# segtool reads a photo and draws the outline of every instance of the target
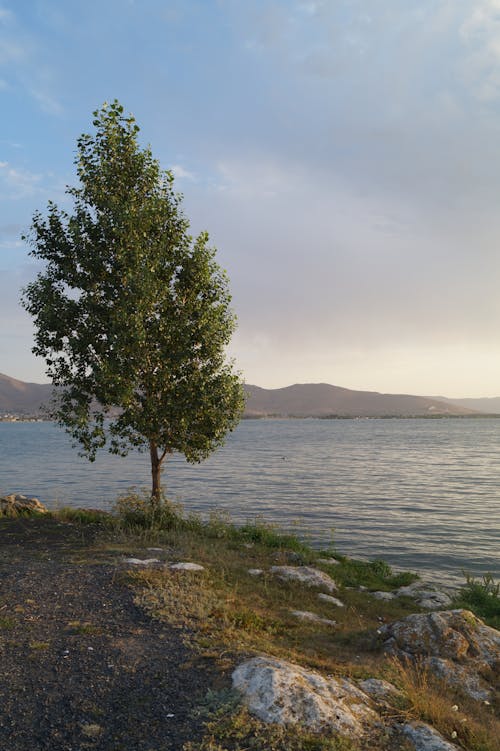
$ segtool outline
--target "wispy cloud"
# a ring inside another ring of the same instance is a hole
[[[170,168],[175,178],[180,179],[186,179],[191,181],[195,181],[198,179],[197,175],[193,172],[178,164],[174,164]]]
[[[0,196],[3,200],[8,199],[14,200],[29,197],[41,192],[42,176],[41,174],[34,173],[22,168],[18,168],[11,165],[7,162],[0,162]]]

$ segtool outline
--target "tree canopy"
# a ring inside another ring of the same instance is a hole
[[[31,247],[31,255],[45,263],[42,272],[23,290],[23,304],[36,323],[34,353],[44,358],[57,395],[51,411],[54,418],[65,427],[91,461],[103,446],[124,456],[134,447],[150,452],[152,472],[152,498],[160,498],[160,470],[164,457],[180,451],[189,462],[199,462],[219,446],[240,419],[244,401],[241,380],[225,350],[235,327],[226,274],[217,263],[206,232],[193,239],[181,206],[181,197],[174,189],[172,172],[162,171],[149,148],[140,148],[135,118],[124,114],[123,107],[116,101],[94,112],[95,133],[79,137],[75,162],[80,184],[66,189],[74,205],[71,215],[50,201],[46,216],[35,212],[27,239]]]

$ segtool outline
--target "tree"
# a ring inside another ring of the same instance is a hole
[[[150,451],[152,479],[152,501],[160,502],[162,461],[173,452],[181,452],[189,462],[199,462],[224,442],[225,435],[240,419],[244,401],[241,381],[224,352],[235,327],[226,274],[215,261],[215,250],[209,247],[206,231],[194,239],[188,234],[189,224],[181,209],[181,196],[174,191],[172,172],[162,172],[149,148],[140,149],[134,117],[125,115],[117,100],[94,113],[95,135],[82,135],[77,142],[76,166],[80,185],[66,189],[74,204],[71,216],[49,201],[47,217],[36,211],[27,239],[31,255],[44,262],[44,268],[23,291],[23,305],[35,320],[34,354],[44,357],[57,395],[50,413],[81,446],[82,453],[93,462],[99,447],[124,456],[133,448]]]

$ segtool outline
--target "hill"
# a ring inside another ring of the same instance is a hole
[[[272,415],[306,417],[326,417],[331,416],[354,417],[458,415],[475,414],[474,407],[446,400],[418,396],[386,394],[375,392],[352,390],[328,384],[298,384],[276,389],[266,389],[252,385],[246,385],[247,401],[245,417],[259,417]],[[49,401],[52,390],[51,384],[28,383],[0,374],[0,413],[35,414],[39,412],[42,404]]]
[[[466,407],[421,396],[385,394],[376,392],[351,390],[327,384],[298,384],[276,389],[265,389],[247,384],[245,388],[248,395],[246,411],[246,415],[255,417],[268,415],[293,416],[304,417],[308,416],[323,417],[331,416],[354,417],[461,415],[474,414],[474,410]]]
[[[468,398],[452,399],[438,396],[433,398],[479,412],[489,414],[500,414],[500,397]]]
[[[52,392],[52,388],[51,384],[46,384],[28,383],[0,374],[0,413],[31,414],[39,413],[42,403],[49,401]]]

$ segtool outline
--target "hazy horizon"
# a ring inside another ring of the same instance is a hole
[[[164,169],[172,168],[194,233],[206,228],[229,275],[239,326],[230,350],[247,382],[274,389],[294,383],[324,382],[356,390],[467,398],[496,397],[500,392],[500,299],[498,295],[500,218],[500,0],[381,0],[375,5],[367,0],[255,0],[162,1],[67,4],[54,0],[37,4],[0,0],[0,95],[4,114],[0,137],[0,370],[23,381],[45,383],[44,363],[32,356],[33,324],[19,304],[20,289],[38,272],[21,238],[37,208],[43,212],[49,199],[70,210],[63,188],[76,182],[73,162],[78,135],[91,130],[92,111],[116,97],[138,120],[141,143],[149,144]]]

